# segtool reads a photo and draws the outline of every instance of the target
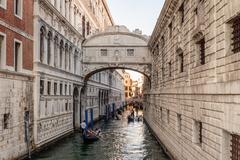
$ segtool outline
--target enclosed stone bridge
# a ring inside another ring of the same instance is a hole
[[[143,36],[139,31],[131,32],[124,26],[115,26],[108,29],[108,30],[102,33],[96,34],[86,39],[86,40],[83,44],[83,73],[85,77],[85,81],[92,75],[98,72],[109,69],[128,69],[136,71],[141,73],[150,79],[151,61],[151,56],[147,46],[148,42],[147,36]]]

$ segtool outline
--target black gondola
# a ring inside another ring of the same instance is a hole
[[[89,143],[97,141],[99,138],[92,134],[91,135],[87,135],[85,131],[83,134],[83,139],[84,143]]]

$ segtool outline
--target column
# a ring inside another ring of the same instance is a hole
[[[47,38],[47,34],[45,34],[43,39],[44,43],[43,41],[44,45],[44,49],[43,58],[43,63],[46,64],[47,64],[47,60],[48,54],[47,56],[48,52],[48,45],[47,40],[48,42]]]
[[[61,69],[65,70],[65,45],[63,45],[62,52],[62,65]]]
[[[54,37],[52,36],[50,43],[51,43],[50,46],[51,53],[50,51],[51,55],[49,56],[51,57],[50,61],[50,65],[53,66],[54,66],[54,59],[55,59],[54,55],[55,57],[54,52]]]
[[[66,0],[65,3],[65,16],[68,21],[69,21],[69,11],[70,7],[69,9],[70,4],[69,6],[69,0]]]
[[[59,0],[61,1],[60,4],[60,11],[63,16],[65,16],[65,0]]]
[[[54,7],[56,7],[58,11],[60,11],[60,7],[61,1],[59,0],[55,0],[56,2],[56,6]]]
[[[69,16],[69,20],[72,25],[74,25],[73,18],[74,20],[74,6],[72,0],[70,2],[70,11],[68,12],[70,12]]]

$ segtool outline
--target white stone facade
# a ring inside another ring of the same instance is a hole
[[[85,119],[85,110],[92,108],[94,109],[94,119],[98,119],[101,114],[100,107],[112,102],[107,100],[100,105],[100,93],[105,93],[105,100],[109,96],[111,96],[110,91],[113,86],[109,76],[106,79],[107,83],[93,78],[89,80],[87,86],[84,82],[83,66],[82,65],[83,58],[82,43],[85,38],[99,31],[104,31],[107,25],[114,25],[105,1],[99,1],[98,5],[91,8],[88,1],[70,0],[39,0],[34,2],[34,54],[34,140],[35,147],[39,147],[68,133],[80,127],[80,122]],[[122,88],[117,87],[116,90],[121,96]],[[109,73],[110,75],[114,74],[103,70],[99,75]],[[123,83],[119,79],[116,83]],[[96,4],[95,0],[90,2]]]
[[[149,45],[153,56],[152,69],[151,89],[145,96],[146,108],[145,117],[150,126],[171,155],[175,160],[230,160],[233,155],[232,136],[240,135],[239,114],[240,99],[239,62],[239,52],[234,51],[233,46],[233,24],[239,15],[240,9],[240,1],[224,0],[226,1],[198,0],[166,0],[165,4],[161,13],[154,31],[149,42]]]

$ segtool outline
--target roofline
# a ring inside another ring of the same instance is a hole
[[[151,49],[153,47],[156,41],[156,39],[158,39],[161,35],[160,36],[161,32],[161,29],[165,29],[163,28],[160,29],[159,27],[164,24],[165,21],[166,23],[166,17],[168,13],[172,11],[173,8],[171,7],[175,2],[176,4],[176,0],[166,0],[162,9],[155,25],[155,27],[149,40],[148,46],[149,45]]]
[[[106,0],[102,0],[102,2],[107,12],[109,18],[112,24],[113,27],[115,24],[112,16],[110,10],[108,6],[108,2],[107,4]]]
[[[103,33],[96,34],[89,37],[83,42],[83,46],[84,45],[89,41],[94,38],[101,36],[108,35],[117,35],[115,34],[122,35],[127,35],[139,38],[140,39],[141,39],[146,42],[146,47],[148,43],[148,39],[144,37],[141,35],[136,34],[129,32],[101,32]]]

